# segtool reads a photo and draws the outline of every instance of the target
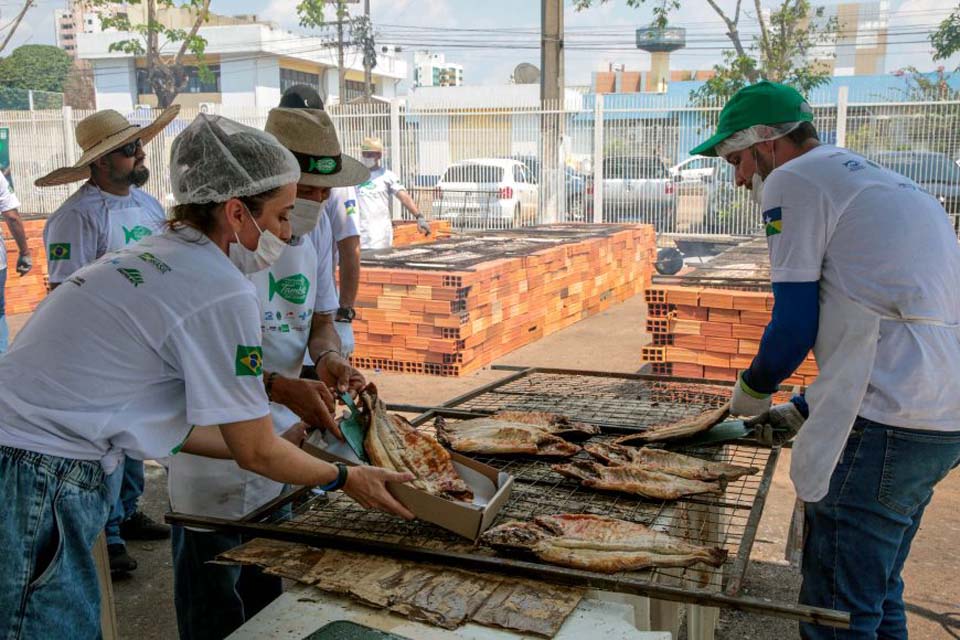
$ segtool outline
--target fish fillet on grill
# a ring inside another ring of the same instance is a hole
[[[578,569],[608,573],[637,570],[652,567],[686,567],[701,562],[718,568],[726,560],[727,552],[720,548],[697,545],[640,524],[590,514],[561,514],[536,518],[531,522],[509,522],[490,529],[480,537],[483,542],[497,548],[522,549],[533,553],[545,562]]]
[[[492,418],[501,421],[528,424],[543,428],[552,434],[563,438],[569,441],[581,441],[600,433],[600,427],[586,423],[573,421],[564,415],[547,412],[518,411],[514,410],[502,410],[493,414]]]
[[[364,450],[373,465],[400,472],[411,472],[416,476],[410,485],[434,495],[472,503],[473,494],[466,482],[459,476],[448,452],[433,438],[417,429],[401,416],[389,414],[383,401],[379,399],[376,388],[369,384],[361,394],[363,414],[368,422],[364,445]]]
[[[733,481],[743,476],[755,474],[760,470],[755,467],[746,467],[724,463],[708,461],[695,457],[657,449],[627,447],[615,444],[595,443],[597,444],[587,444],[584,448],[590,455],[608,465],[615,466],[638,467],[652,471],[657,471],[693,480],[714,481],[721,479]]]
[[[638,446],[652,442],[659,442],[690,437],[700,432],[708,430],[728,417],[730,413],[730,403],[728,402],[719,408],[705,412],[694,418],[665,425],[654,426],[640,433],[623,436],[616,441],[620,444]]]
[[[665,473],[632,466],[605,466],[589,460],[575,460],[567,464],[552,465],[552,469],[564,476],[579,480],[584,487],[634,494],[656,499],[673,500],[689,495],[709,493],[721,493],[722,489],[719,483],[688,479]]]
[[[442,417],[436,417],[435,425],[440,442],[459,452],[490,454],[524,454],[540,456],[569,457],[578,453],[582,448],[565,440],[568,433],[580,438],[588,437],[598,432],[598,428],[584,424],[582,429],[574,423],[562,425],[558,422],[551,424],[549,419],[553,414],[517,414],[506,412],[494,416],[449,423]],[[525,422],[514,419],[519,415],[528,420],[535,420],[540,416],[541,423]]]

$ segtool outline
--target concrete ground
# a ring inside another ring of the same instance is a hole
[[[960,555],[956,551],[960,528],[960,472],[954,472],[941,483],[928,509],[904,571],[910,632],[913,640],[935,640],[960,637],[960,597],[953,577],[960,574]],[[643,334],[645,306],[641,295],[612,309],[508,355],[500,363],[628,372],[638,371],[640,347],[649,339]],[[176,637],[175,616],[172,603],[172,574],[169,543],[130,543],[130,551],[141,565],[128,579],[114,583],[119,625],[122,637],[150,640]],[[744,589],[746,595],[794,603],[799,587],[799,572],[783,560],[786,536],[795,498],[788,476],[789,450],[780,460],[758,533]],[[364,372],[390,402],[433,405],[508,374],[488,369],[459,378],[439,378]],[[717,640],[781,640],[798,637],[795,622],[725,610],[722,614]],[[142,502],[145,512],[159,519],[168,508],[164,472],[157,464],[147,465],[147,490]],[[14,333],[23,323],[24,316],[10,318]]]

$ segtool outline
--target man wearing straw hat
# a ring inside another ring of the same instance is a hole
[[[75,271],[109,252],[121,249],[155,233],[166,222],[163,207],[157,200],[140,189],[149,177],[143,146],[151,141],[179,113],[179,105],[164,110],[152,123],[144,127],[133,124],[115,110],[99,111],[81,121],[76,128],[76,139],[84,153],[73,166],[60,168],[36,180],[37,187],[55,186],[85,180],[78,190],[66,200],[48,220],[43,233],[48,260],[49,284],[51,290],[70,278]],[[169,527],[155,522],[137,508],[137,503],[144,490],[144,462],[129,458],[107,479],[114,496],[114,504],[106,528],[111,573],[120,574],[135,570],[138,564],[127,552],[125,539],[155,540],[169,537]]]
[[[392,247],[393,233],[390,200],[391,196],[397,197],[403,207],[413,215],[417,223],[418,230],[425,235],[430,235],[430,227],[396,174],[382,166],[382,160],[384,148],[383,141],[378,137],[365,137],[361,144],[362,161],[371,171],[370,180],[358,186],[359,210],[359,225],[362,249],[379,249]]]

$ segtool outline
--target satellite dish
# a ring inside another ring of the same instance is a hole
[[[514,82],[517,84],[536,84],[540,82],[540,71],[535,65],[528,63],[521,63],[515,67],[513,75]]]

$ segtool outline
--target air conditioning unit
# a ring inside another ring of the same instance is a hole
[[[217,113],[219,107],[219,103],[207,102],[200,102],[198,108],[200,113],[208,114],[212,114]]]

